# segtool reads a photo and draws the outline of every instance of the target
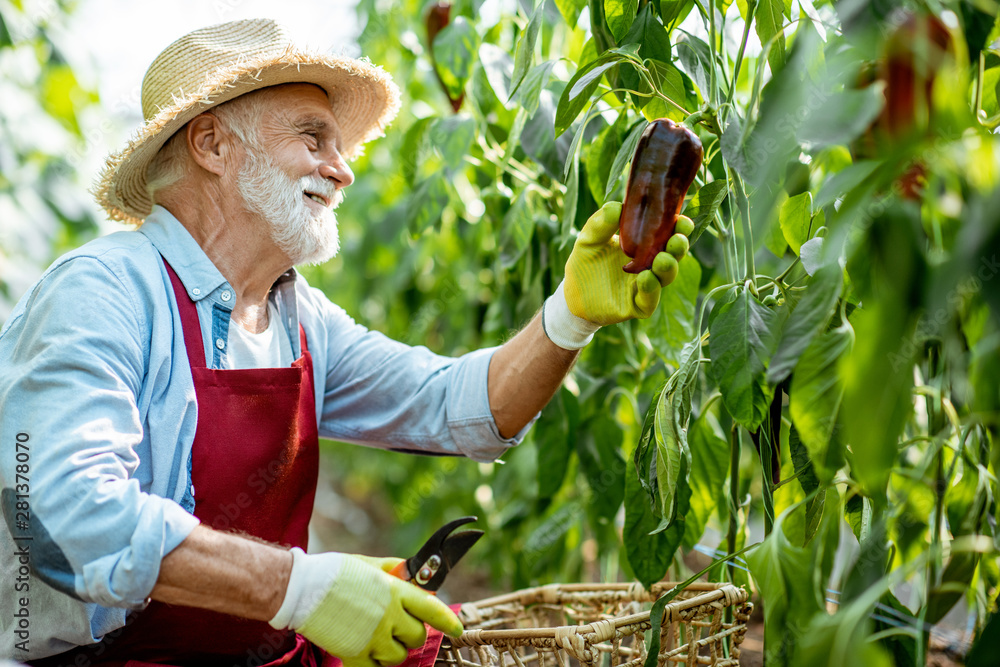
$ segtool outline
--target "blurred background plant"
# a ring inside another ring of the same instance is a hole
[[[993,131],[1000,116],[1000,25],[993,0],[930,2],[658,0],[454,1],[428,40],[430,1],[359,0],[357,50],[389,70],[404,90],[397,123],[353,165],[357,178],[340,210],[343,250],[337,259],[303,273],[364,325],[449,355],[503,342],[532,316],[559,282],[577,230],[604,201],[620,199],[633,148],[648,119],[682,120],[701,136],[706,159],[684,209],[696,223],[692,251],[652,319],[602,329],[523,443],[495,464],[405,455],[324,442],[324,480],[317,499],[314,547],[407,555],[444,521],[476,513],[488,536],[464,562],[450,594],[457,600],[545,582],[683,578],[711,558],[760,542],[746,559],[712,571],[713,579],[753,585],[763,604],[768,665],[924,665],[933,637],[977,665],[995,664],[998,587],[997,472],[1000,461],[1000,191],[1000,155]],[[65,149],[83,141],[73,115],[96,101],[61,60],[44,24],[16,39],[4,27],[21,8],[0,0],[0,101],[0,287],[8,307],[47,261],[102,229],[82,201],[87,175],[66,168]],[[24,132],[42,122],[48,132]]]

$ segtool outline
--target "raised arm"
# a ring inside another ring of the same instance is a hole
[[[510,437],[520,431],[551,399],[577,357],[580,349],[587,344],[600,326],[618,323],[629,319],[650,317],[658,304],[661,289],[676,278],[679,260],[684,256],[688,245],[686,236],[667,247],[677,253],[660,252],[655,259],[652,268],[635,275],[621,270],[630,259],[621,251],[616,234],[621,212],[621,203],[609,202],[591,217],[580,232],[566,266],[565,278],[543,308],[524,329],[495,352],[490,364],[488,386],[489,404],[501,436]],[[684,236],[693,226],[688,218],[679,216],[677,236]]]

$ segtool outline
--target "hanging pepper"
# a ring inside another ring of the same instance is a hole
[[[457,98],[453,98],[438,73],[433,53],[433,43],[438,33],[450,23],[450,2],[440,0],[430,7],[426,19],[426,26],[428,47],[437,80],[448,98],[453,110],[457,113],[464,101],[464,93],[460,93]]]
[[[637,273],[650,268],[656,255],[664,250],[675,230],[677,217],[681,210],[686,193],[702,163],[703,149],[699,138],[691,131],[666,119],[659,119],[649,124],[640,138],[633,159],[620,220],[620,244],[624,253],[633,260],[624,267],[625,272]]]

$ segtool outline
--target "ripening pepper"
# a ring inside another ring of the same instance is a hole
[[[659,119],[649,124],[641,136],[634,154],[620,220],[620,244],[624,253],[633,260],[624,267],[625,272],[637,273],[650,268],[656,255],[664,250],[675,231],[677,217],[681,210],[686,193],[702,163],[703,149],[699,138],[690,130],[667,119]]]
[[[447,96],[454,112],[458,112],[464,100],[464,93],[460,93],[457,98],[453,98],[438,73],[433,54],[433,43],[438,33],[449,24],[451,3],[440,0],[430,7],[426,19],[426,25],[428,48],[434,68],[435,74],[440,86]]]

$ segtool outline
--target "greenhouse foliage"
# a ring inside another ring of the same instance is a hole
[[[361,0],[361,52],[390,71],[404,89],[401,117],[354,167],[358,177],[341,208],[344,248],[339,258],[305,274],[366,326],[449,355],[500,343],[534,314],[559,282],[576,233],[604,201],[621,200],[633,150],[646,122],[666,116],[700,135],[706,158],[684,208],[696,225],[690,254],[652,319],[602,329],[523,443],[497,464],[413,457],[327,443],[327,460],[347,527],[394,523],[398,529],[378,531],[383,549],[404,554],[445,520],[476,512],[489,531],[476,555],[498,590],[551,581],[683,578],[691,573],[683,557],[697,547],[714,555],[744,554],[711,570],[710,577],[753,586],[764,609],[766,658],[769,665],[913,665],[925,663],[931,627],[957,604],[970,610],[978,634],[967,664],[996,664],[998,579],[997,474],[1000,456],[1000,154],[993,130],[1000,124],[1000,31],[996,3],[773,0],[563,0],[520,4],[458,0],[430,44],[427,3]],[[3,117],[3,205],[45,206],[61,225],[45,235],[47,259],[93,230],[51,147],[25,145]],[[72,77],[43,30],[16,43],[0,23],[0,66],[33,53],[39,70],[11,81],[71,134],[75,103],[45,94],[50,77]],[[902,121],[893,65],[909,56],[916,82]],[[9,238],[28,245],[21,227],[5,231],[1,286],[14,299]],[[907,601],[896,598],[903,582],[915,593]]]

